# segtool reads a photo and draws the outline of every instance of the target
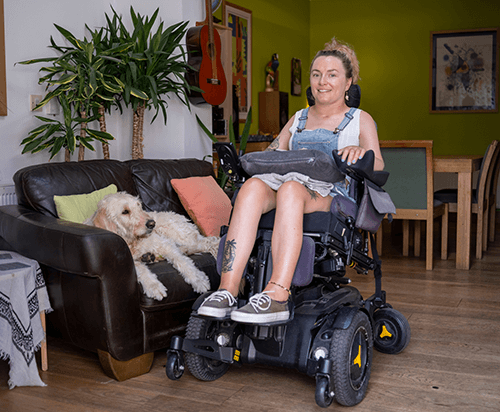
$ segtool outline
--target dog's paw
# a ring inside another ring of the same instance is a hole
[[[195,292],[200,293],[204,293],[210,290],[210,282],[208,277],[204,274],[200,276],[196,283],[192,285]]]
[[[167,290],[165,286],[160,282],[158,281],[148,287],[147,290],[145,287],[144,290],[145,294],[150,298],[160,301],[167,296]]]
[[[141,260],[142,262],[147,264],[149,263],[153,263],[155,260],[155,256],[153,253],[147,252],[141,256]]]

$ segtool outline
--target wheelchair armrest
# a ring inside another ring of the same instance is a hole
[[[241,165],[240,160],[235,148],[232,143],[226,142],[218,142],[214,144],[214,145],[217,152],[222,169],[228,176],[231,181],[236,182],[241,182],[245,181],[248,176],[243,169]]]
[[[346,162],[342,162],[341,158],[335,149],[332,153],[334,159],[340,171],[357,180],[367,179],[369,180],[381,188],[386,183],[389,176],[389,172],[383,171],[373,171],[375,157],[373,150],[368,150],[365,154],[362,159],[360,159],[354,164],[348,166]]]

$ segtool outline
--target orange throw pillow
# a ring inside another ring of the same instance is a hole
[[[232,207],[230,199],[224,192],[212,176],[205,176],[201,177],[193,177],[181,179],[171,179],[171,184],[178,195],[183,206],[193,221],[198,227],[201,233],[206,236],[219,236],[221,226],[228,224]]]

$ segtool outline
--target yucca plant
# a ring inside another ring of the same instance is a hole
[[[39,79],[39,84],[46,84],[47,93],[42,100],[33,110],[41,108],[54,98],[58,99],[62,107],[64,122],[36,116],[46,124],[31,131],[26,139],[21,143],[25,145],[23,153],[29,152],[34,153],[49,148],[52,159],[63,146],[66,150],[65,160],[69,160],[70,154],[74,152],[78,141],[79,149],[78,161],[84,160],[84,149],[95,150],[91,143],[95,140],[106,143],[114,137],[109,133],[91,129],[86,126],[100,117],[97,111],[101,101],[106,100],[106,91],[116,94],[120,94],[124,87],[117,78],[102,71],[107,61],[117,65],[121,62],[112,54],[123,50],[123,44],[109,50],[96,52],[93,42],[86,39],[80,40],[67,30],[55,24],[56,28],[70,44],[70,46],[58,46],[51,36],[51,48],[58,52],[61,56],[28,60],[18,64],[50,63],[53,65],[40,68],[40,72],[48,73]],[[79,136],[74,133],[75,125],[81,126]]]
[[[158,19],[159,9],[155,11],[151,17],[140,16],[131,6],[130,14],[133,25],[132,33],[128,32],[120,16],[113,10],[116,21],[119,25],[119,36],[123,42],[134,44],[124,59],[124,69],[119,77],[124,86],[123,99],[126,106],[132,107],[134,115],[133,126],[132,159],[143,158],[143,134],[144,114],[146,109],[154,108],[156,112],[152,120],[153,123],[161,110],[166,125],[168,104],[164,96],[170,97],[171,93],[175,94],[185,106],[190,107],[188,96],[190,90],[201,91],[200,89],[189,85],[184,76],[189,67],[186,60],[186,53],[181,42],[185,35],[188,22],[180,22],[164,29],[164,23],[160,21],[157,29],[153,32],[153,27]]]

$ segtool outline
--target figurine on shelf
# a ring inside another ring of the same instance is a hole
[[[278,73],[277,70],[279,65],[278,54],[276,53],[272,55],[271,61],[267,65],[265,69],[266,73],[266,87],[265,92],[271,92],[277,90],[277,77]]]

